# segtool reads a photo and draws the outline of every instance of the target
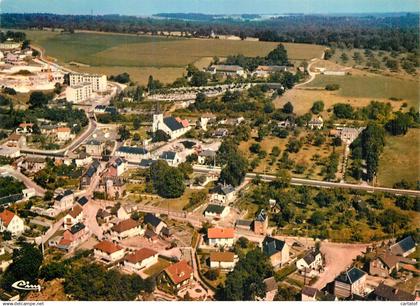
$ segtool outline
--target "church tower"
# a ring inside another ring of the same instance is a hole
[[[155,113],[153,115],[153,120],[152,131],[154,134],[157,130],[162,129],[163,121],[163,114],[160,109],[160,103],[158,102],[157,101]]]

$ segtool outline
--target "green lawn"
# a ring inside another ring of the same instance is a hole
[[[143,271],[144,273],[150,276],[154,276],[159,274],[160,273],[167,267],[171,264],[170,262],[164,259],[160,258],[159,258],[157,263],[151,266]]]
[[[419,96],[419,89],[418,91],[419,82],[408,80],[403,80],[390,77],[375,75],[357,75],[335,76],[317,75],[315,80],[307,84],[306,87],[324,87],[328,84],[340,84],[340,89],[337,93],[344,97],[363,97],[375,99],[388,99],[392,97],[400,99],[403,99],[413,106],[418,106]],[[401,104],[401,102],[397,102],[396,103]]]
[[[404,136],[387,136],[384,151],[381,155],[380,159],[378,177],[378,184],[382,186],[392,187],[393,184],[404,179],[413,184],[420,180],[420,129],[410,129],[408,133]]]

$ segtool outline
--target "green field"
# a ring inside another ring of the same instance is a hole
[[[328,84],[340,84],[340,89],[337,93],[344,97],[370,98],[373,99],[388,99],[392,97],[395,98],[402,99],[413,106],[418,106],[419,96],[419,89],[418,91],[419,82],[408,80],[404,80],[390,77],[375,75],[357,75],[335,76],[317,75],[314,81],[307,84],[306,87],[324,87]]]
[[[394,183],[398,182],[404,179],[413,184],[420,180],[420,129],[410,129],[408,133],[404,136],[388,136],[386,139],[386,144],[384,148],[384,152],[381,154],[378,175],[378,184],[382,186],[392,187]]]
[[[223,57],[235,54],[243,54],[247,56],[263,56],[269,53],[278,44],[271,42],[245,41],[198,39],[189,39],[168,37],[91,33],[62,34],[57,32],[35,31],[26,31],[29,38],[34,44],[42,47],[45,51],[46,55],[56,59],[61,63],[77,62],[91,66],[86,68],[78,68],[85,71],[90,71],[97,67],[101,69],[101,73],[112,74],[122,72],[126,69],[131,70],[134,78],[144,83],[145,78],[141,75],[149,73],[151,69],[156,69],[151,73],[157,77],[163,76],[171,80],[182,75],[182,71],[188,63],[202,62],[203,58],[210,58],[214,56]],[[303,44],[285,44],[290,60],[301,60],[319,57],[322,53],[324,46]]]

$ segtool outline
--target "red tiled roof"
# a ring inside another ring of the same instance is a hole
[[[58,245],[62,246],[66,246],[68,247],[71,243],[73,241],[71,241],[67,239],[62,238],[58,244]]]
[[[188,265],[188,263],[184,260],[181,261],[170,266],[165,269],[166,274],[170,277],[172,281],[175,285],[180,283],[190,278],[193,273],[193,271],[192,267]]]
[[[136,263],[140,262],[157,254],[159,254],[157,252],[151,249],[147,248],[143,248],[141,249],[136,251],[135,253],[127,255],[124,259],[132,263]]]
[[[234,258],[235,254],[232,252],[214,252],[210,253],[210,261],[221,262],[234,262]]]
[[[70,128],[66,127],[60,127],[56,129],[57,134],[59,132],[70,132]]]
[[[115,232],[121,233],[136,227],[139,226],[140,223],[139,222],[132,219],[129,219],[122,221],[112,227],[112,231],[117,231]]]
[[[100,242],[94,246],[94,249],[97,249],[108,254],[112,254],[122,249],[121,247],[109,241],[108,241],[105,240]]]
[[[83,212],[83,208],[78,204],[76,204],[76,205],[72,207],[72,208],[69,212],[68,214],[72,217],[75,218],[80,214]]]
[[[234,238],[234,229],[232,228],[209,228],[208,231],[208,238],[211,239],[223,239]]]
[[[8,210],[4,210],[1,214],[0,212],[0,218],[2,221],[5,227],[7,227],[15,215],[14,213]]]

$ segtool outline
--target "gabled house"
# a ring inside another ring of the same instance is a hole
[[[181,163],[181,161],[180,156],[176,153],[178,152],[170,151],[164,151],[159,155],[159,159],[167,162],[169,166],[176,167]]]
[[[273,301],[276,294],[278,290],[278,284],[274,276],[267,278],[263,281],[266,287],[266,294],[263,300],[266,301]]]
[[[415,295],[409,293],[400,289],[391,287],[382,283],[374,290],[373,295],[376,301],[415,301],[416,299]]]
[[[212,246],[232,246],[234,243],[234,237],[235,233],[233,228],[209,228],[207,234],[208,244]]]
[[[126,255],[124,258],[124,267],[125,267],[130,270],[135,271],[139,271],[143,269],[147,268],[157,263],[158,261],[158,253],[155,251],[151,249],[147,248],[143,248],[139,250],[138,250],[131,254]]]
[[[94,255],[96,259],[102,260],[106,262],[114,262],[123,258],[125,254],[124,249],[117,245],[109,241],[104,240],[100,242],[94,246]]]
[[[215,269],[220,269],[224,270],[231,271],[233,270],[238,260],[238,256],[234,254],[236,253],[230,252],[212,252],[211,251],[209,260],[210,262],[210,268]]]
[[[164,270],[163,275],[163,280],[167,281],[168,285],[172,288],[173,291],[177,292],[181,289],[186,287],[192,282],[194,278],[193,273],[193,268],[184,260],[183,260],[169,266]]]
[[[259,235],[265,235],[267,234],[268,224],[268,216],[264,209],[262,209],[258,214],[253,222],[254,232]]]
[[[392,245],[391,244],[390,250],[392,254],[401,256],[406,257],[412,253],[415,252],[416,247],[416,243],[413,238],[412,236],[408,236],[403,239]]]
[[[216,151],[210,150],[202,150],[198,155],[197,163],[202,165],[208,163],[214,164],[214,163],[216,156]]]
[[[140,147],[136,147],[122,146],[115,152],[116,156],[122,157],[126,159],[128,161],[135,162],[139,162],[143,159],[146,159],[150,157],[150,153],[144,148]]]
[[[272,74],[276,73],[277,72],[286,72],[287,70],[287,66],[281,66],[275,65],[269,66],[263,65],[259,65],[252,74],[253,77],[262,78],[267,78]]]
[[[106,194],[106,198],[109,199],[118,199],[123,196],[125,195],[126,187],[125,180],[121,177],[113,176],[115,177],[109,176],[107,177],[102,177],[100,181],[98,186],[98,190],[99,192],[103,192]]]
[[[98,223],[107,223],[111,221],[112,215],[107,211],[100,208],[97,212],[96,217]]]
[[[340,298],[347,298],[353,295],[364,296],[366,289],[366,278],[367,274],[363,271],[355,267],[354,267],[341,274],[335,279],[334,284],[334,295]]]
[[[117,177],[122,175],[127,169],[127,163],[123,158],[119,157],[115,158],[109,163],[108,170],[108,174],[106,174],[110,177]]]
[[[0,213],[0,232],[9,231],[13,236],[17,236],[23,233],[25,229],[24,222],[22,219],[12,212],[8,210],[5,209],[4,211]]]
[[[73,191],[69,190],[65,190],[64,192],[56,196],[54,200],[54,205],[59,211],[63,211],[69,209],[73,206],[74,200],[74,195]]]
[[[236,197],[236,193],[235,189],[232,185],[228,185],[218,184],[211,192],[210,196],[210,200],[216,202],[223,203],[221,204],[227,205],[235,201]]]
[[[230,208],[227,206],[213,204],[209,204],[205,210],[204,213],[205,217],[216,218],[223,218],[227,216],[229,214]]]
[[[36,173],[45,168],[46,166],[46,159],[42,157],[29,156],[25,158],[20,165],[20,168],[30,173]]]
[[[213,65],[208,68],[208,71],[212,74],[221,74],[227,76],[237,76],[246,78],[247,76],[246,72],[245,71],[241,66],[235,65]]]
[[[313,249],[312,249],[302,258],[297,261],[296,264],[297,269],[300,270],[308,269],[317,270],[321,268],[323,264],[322,254],[321,254],[319,250]]]
[[[84,206],[87,204],[88,204],[89,200],[87,197],[83,196],[83,197],[78,198],[76,202],[78,204],[83,207]]]
[[[99,175],[100,167],[101,166],[99,161],[96,159],[95,158],[82,177],[80,185],[81,185],[81,189],[88,188],[93,180]]]
[[[266,236],[263,241],[262,244],[262,250],[265,255],[269,257],[270,261],[274,268],[282,266],[289,260],[289,248],[286,242],[272,237]]]
[[[148,213],[144,216],[144,223],[158,235],[159,235],[164,228],[168,226],[159,218],[152,214]]]
[[[62,250],[69,251],[73,249],[79,245],[89,237],[89,231],[83,223],[79,222],[80,223],[77,223],[71,227],[64,231],[62,239],[58,242],[57,247]]]
[[[66,127],[60,127],[56,129],[56,134],[58,142],[59,141],[66,141],[72,139],[72,136],[70,128]]]
[[[94,156],[101,156],[104,148],[104,143],[96,139],[90,139],[85,145],[85,149],[87,154]]]
[[[323,118],[320,116],[316,117],[318,118],[312,118],[308,123],[308,127],[313,130],[316,129],[322,129],[324,122]]]
[[[399,267],[400,257],[392,254],[390,253],[383,253],[378,256],[370,261],[369,266],[369,274],[382,277],[387,277],[394,271],[398,271]]]
[[[306,286],[302,288],[301,297],[301,301],[315,301],[317,300],[320,293],[318,289],[311,287]]]
[[[113,240],[120,240],[126,238],[144,234],[144,230],[141,225],[140,222],[134,220],[130,218],[131,219],[124,220],[115,225],[111,228],[111,236]]]
[[[83,208],[78,204],[77,204],[72,207],[72,208],[67,214],[64,218],[64,224],[63,222],[64,229],[68,229],[70,228],[77,223],[82,222],[83,220]]]

